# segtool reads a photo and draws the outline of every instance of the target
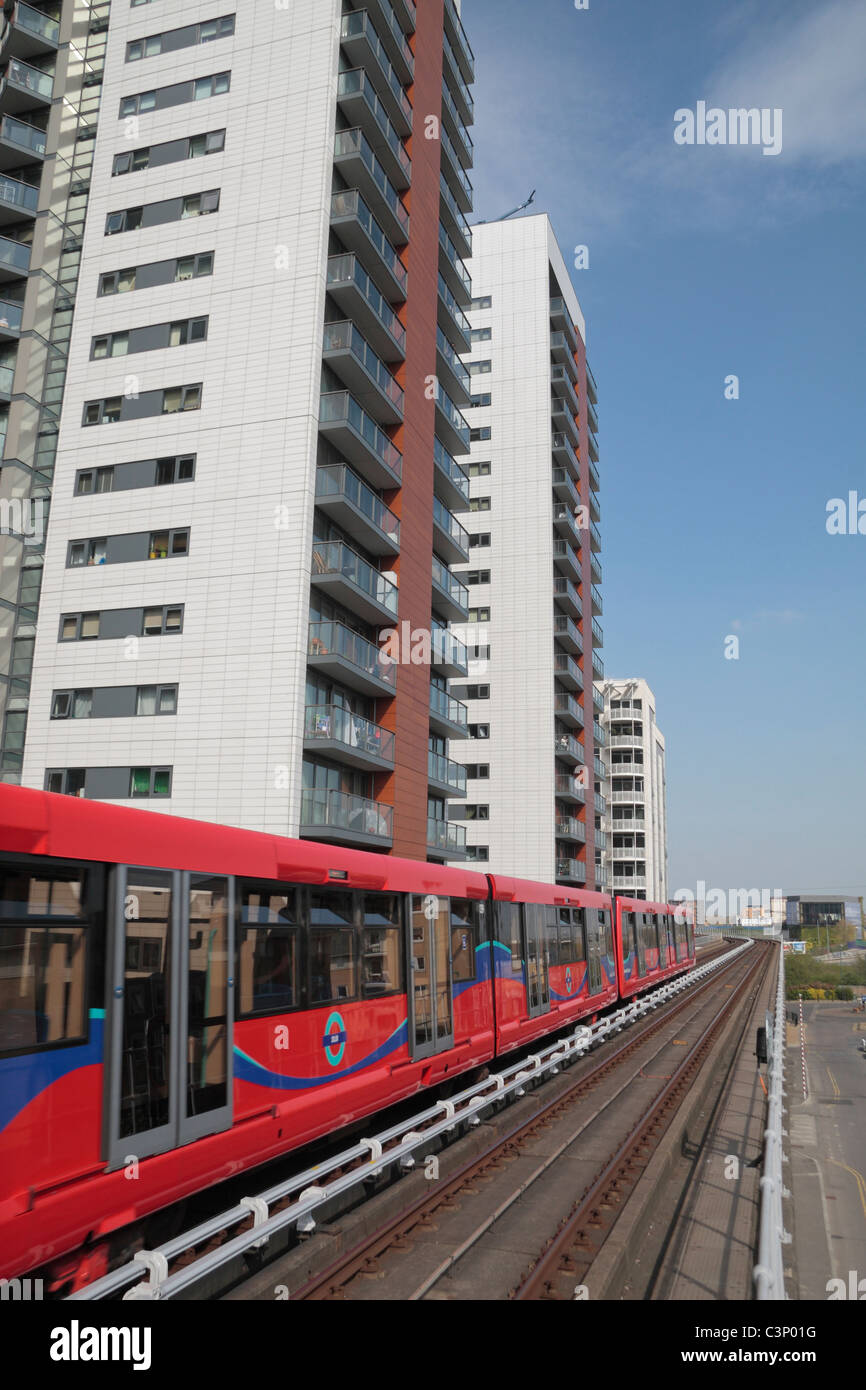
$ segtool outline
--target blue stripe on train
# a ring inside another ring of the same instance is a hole
[[[104,1010],[91,1009],[89,1013],[89,1041],[85,1044],[4,1058],[0,1062],[0,1131],[6,1127],[23,1109],[43,1091],[63,1077],[80,1068],[101,1063],[103,1059]]]

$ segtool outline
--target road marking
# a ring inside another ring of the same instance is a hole
[[[837,1097],[841,1094],[835,1078],[828,1065],[826,1068],[828,1076],[833,1087],[834,1095]]]
[[[842,1168],[854,1177],[857,1183],[858,1191],[865,1218],[866,1218],[866,1180],[861,1173],[857,1170],[844,1163],[839,1162],[834,1159],[830,1158],[829,1161],[838,1167]]]

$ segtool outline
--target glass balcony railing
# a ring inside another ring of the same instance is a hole
[[[555,691],[554,706],[556,713],[573,719],[577,725],[582,728],[585,724],[583,710],[578,700],[573,696],[562,691]]]
[[[454,375],[463,386],[468,394],[471,388],[471,379],[467,368],[462,362],[441,328],[437,324],[437,348]]]
[[[441,221],[439,227],[439,242],[465,291],[471,297],[471,278],[451,239]]]
[[[570,775],[555,774],[555,791],[557,796],[583,802],[585,801],[585,788],[580,785],[577,774]]]
[[[399,519],[366,484],[346,464],[318,466],[316,477],[316,499],[343,498],[350,502],[360,513],[392,541],[395,550],[399,548],[400,528]]]
[[[468,504],[469,499],[470,487],[468,475],[452,457],[438,439],[434,439],[434,461],[437,466],[461,495]]]
[[[308,641],[308,656],[315,657],[339,656],[359,671],[393,687],[396,683],[396,663],[384,657],[379,647],[368,641],[341,623],[331,621],[311,624]]]
[[[440,126],[440,142],[449,159],[451,167],[465,195],[471,202],[473,198],[473,185],[461,162],[457,151],[444,126]]]
[[[0,328],[7,328],[20,331],[22,323],[22,304],[0,299]]]
[[[572,506],[576,507],[580,505],[580,498],[576,483],[569,472],[565,468],[559,467],[554,467],[553,472],[553,487],[565,489],[569,496]]]
[[[446,81],[443,76],[442,90],[443,94],[443,102],[453,121],[460,141],[463,146],[465,163],[471,166],[473,159],[474,145],[471,137],[458,111],[456,104]]]
[[[557,859],[557,878],[565,878],[575,880],[581,882],[585,882],[586,878],[586,867],[583,862],[573,859]]]
[[[593,403],[597,403],[597,386],[595,378],[588,361],[586,363],[586,370],[588,393]]]
[[[302,793],[301,818],[302,829],[328,829],[366,835],[386,840],[393,840],[393,807],[362,797],[327,788],[304,789]]]
[[[594,582],[591,586],[591,592],[593,605],[595,605],[600,616],[603,610],[603,604],[601,591]]]
[[[335,133],[335,159],[349,155],[357,155],[363,162],[392,213],[401,226],[406,240],[408,240],[410,217],[404,203],[388,178],[386,173],[363,132],[358,128],[339,131]]]
[[[466,771],[464,766],[449,759],[445,756],[428,751],[428,777],[439,784],[444,785],[462,794],[466,792]]]
[[[405,329],[387,301],[381,294],[360,262],[354,254],[346,254],[328,258],[327,285],[329,289],[333,286],[349,282],[354,283],[379,320],[401,350],[405,352]]]
[[[466,728],[468,724],[468,707],[439,687],[430,686],[430,708],[432,712],[462,728]]]
[[[402,59],[412,73],[414,73],[414,56],[393,7],[388,0],[382,0],[380,9],[386,25],[394,40],[400,52]],[[404,8],[411,14],[414,28],[415,9],[414,0],[403,0]]]
[[[600,550],[601,547],[601,537],[599,529],[597,525],[594,521],[590,521],[590,530],[592,539]]]
[[[603,630],[595,618],[592,618],[592,629],[593,639],[595,646],[599,647],[603,646]]]
[[[342,16],[341,39],[345,41],[355,38],[364,38],[375,55],[383,75],[407,123],[411,126],[413,118],[413,110],[399,78],[395,72],[387,53],[371,20],[366,11],[360,10]]]
[[[16,145],[27,149],[40,156],[45,154],[46,148],[46,132],[26,122],[17,119],[5,114],[0,121],[0,138]]]
[[[364,229],[378,254],[396,280],[401,290],[405,293],[408,277],[407,270],[394,247],[371,212],[358,190],[342,190],[331,195],[331,217],[335,219],[343,217],[355,217]]]
[[[360,94],[373,115],[378,127],[408,182],[411,181],[412,162],[398,133],[391,121],[384,106],[366,72],[362,67],[341,72],[338,77],[337,100]]]
[[[556,613],[554,617],[554,635],[561,640],[566,639],[570,640],[581,653],[583,649],[583,641],[581,633],[573,620],[566,615]]]
[[[557,819],[555,835],[560,838],[585,842],[586,836],[586,830],[584,824],[573,817],[562,817]]]
[[[554,749],[556,755],[576,761],[582,764],[586,762],[583,748],[576,738],[564,725],[556,724],[555,728]]]
[[[467,610],[469,603],[469,595],[468,588],[434,555],[432,559],[432,577],[434,585],[447,594],[450,599],[462,609]]]
[[[339,574],[384,608],[396,615],[398,608],[398,591],[395,585],[343,542],[314,542],[312,556],[312,576]]]
[[[446,665],[459,667],[465,670],[468,664],[468,654],[466,646],[446,627],[434,621],[431,625],[431,633],[432,661],[434,665]]]
[[[306,707],[304,736],[307,741],[334,741],[364,754],[390,762],[394,759],[394,734],[378,725],[341,707],[330,705],[318,705]]]
[[[0,366],[0,392],[7,395],[11,394],[12,390],[14,375],[14,368],[4,366]]]
[[[468,451],[470,444],[470,427],[461,413],[451,400],[439,382],[437,382],[436,391],[436,402],[448,422],[454,430]]]
[[[0,266],[9,270],[25,274],[29,271],[31,258],[31,246],[6,237],[0,237]]]
[[[443,174],[440,171],[440,192],[456,222],[459,226],[471,251],[472,237],[472,232],[464,214],[460,208]]]
[[[49,100],[53,97],[53,76],[18,59],[12,58],[7,65],[4,76],[9,81],[18,86]]]
[[[445,14],[455,33],[458,52],[462,60],[462,65],[474,76],[474,54],[467,37],[459,14],[452,0],[445,0]]]
[[[351,319],[324,324],[323,352],[350,351],[395,409],[403,414],[404,392],[386,366],[373,351]]]
[[[456,54],[446,33],[444,39],[444,52],[451,65],[452,74],[465,106],[469,113],[474,113],[474,98],[462,75]]]
[[[440,272],[438,278],[438,292],[446,307],[455,321],[465,341],[467,350],[470,344],[470,326],[469,321]]]
[[[604,662],[597,650],[594,649],[592,653],[592,666],[594,674],[601,681],[604,677]]]
[[[366,413],[348,391],[326,393],[320,397],[320,424],[347,424],[364,440],[367,445],[393,473],[400,477],[402,473],[402,455],[387,436]]]
[[[446,857],[456,857],[465,853],[466,845],[466,832],[465,827],[457,822],[451,822],[428,816],[427,825],[427,848],[442,854]]]
[[[434,522],[466,553],[469,549],[469,534],[456,518],[439,499],[434,496],[433,503],[433,512]]]
[[[60,33],[60,26],[58,21],[53,19],[20,0],[15,8],[14,23],[31,32],[55,44],[59,43]]]
[[[596,720],[594,720],[593,727],[595,742],[600,748],[604,748],[606,744],[606,733],[601,724]]]

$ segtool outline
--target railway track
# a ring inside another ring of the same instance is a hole
[[[321,1272],[290,1292],[292,1299],[390,1299],[416,1301],[427,1298],[538,1298],[573,1297],[681,1100],[745,992],[764,969],[766,952],[761,947],[737,959],[630,1031],[629,1037],[539,1104],[451,1174],[373,1230]],[[553,1232],[542,1251],[538,1231],[553,1221]],[[715,997],[721,989],[728,995],[720,1007]],[[651,1103],[645,1104],[646,1084],[650,1082]],[[608,1149],[609,1133],[621,1136]]]

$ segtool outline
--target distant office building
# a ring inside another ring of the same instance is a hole
[[[596,387],[586,359],[586,326],[566,265],[546,214],[474,226],[472,260],[470,449],[469,564],[462,576],[469,590],[469,622],[462,631],[470,661],[468,682],[450,686],[450,694],[465,707],[469,741],[461,750],[467,776],[466,803],[452,803],[451,816],[465,818],[468,857],[492,870],[546,881],[597,887],[596,853],[603,831],[601,696],[595,696],[593,680],[602,678],[601,583]]]
[[[798,935],[798,929],[813,927],[832,928],[842,925],[848,928],[852,939],[862,939],[864,933],[863,898],[829,892],[821,894],[787,895],[785,922],[792,935]]]
[[[610,775],[608,795],[609,813],[606,857],[614,891],[652,901],[668,901],[665,740],[656,722],[655,697],[644,679],[607,680],[602,686]]]

